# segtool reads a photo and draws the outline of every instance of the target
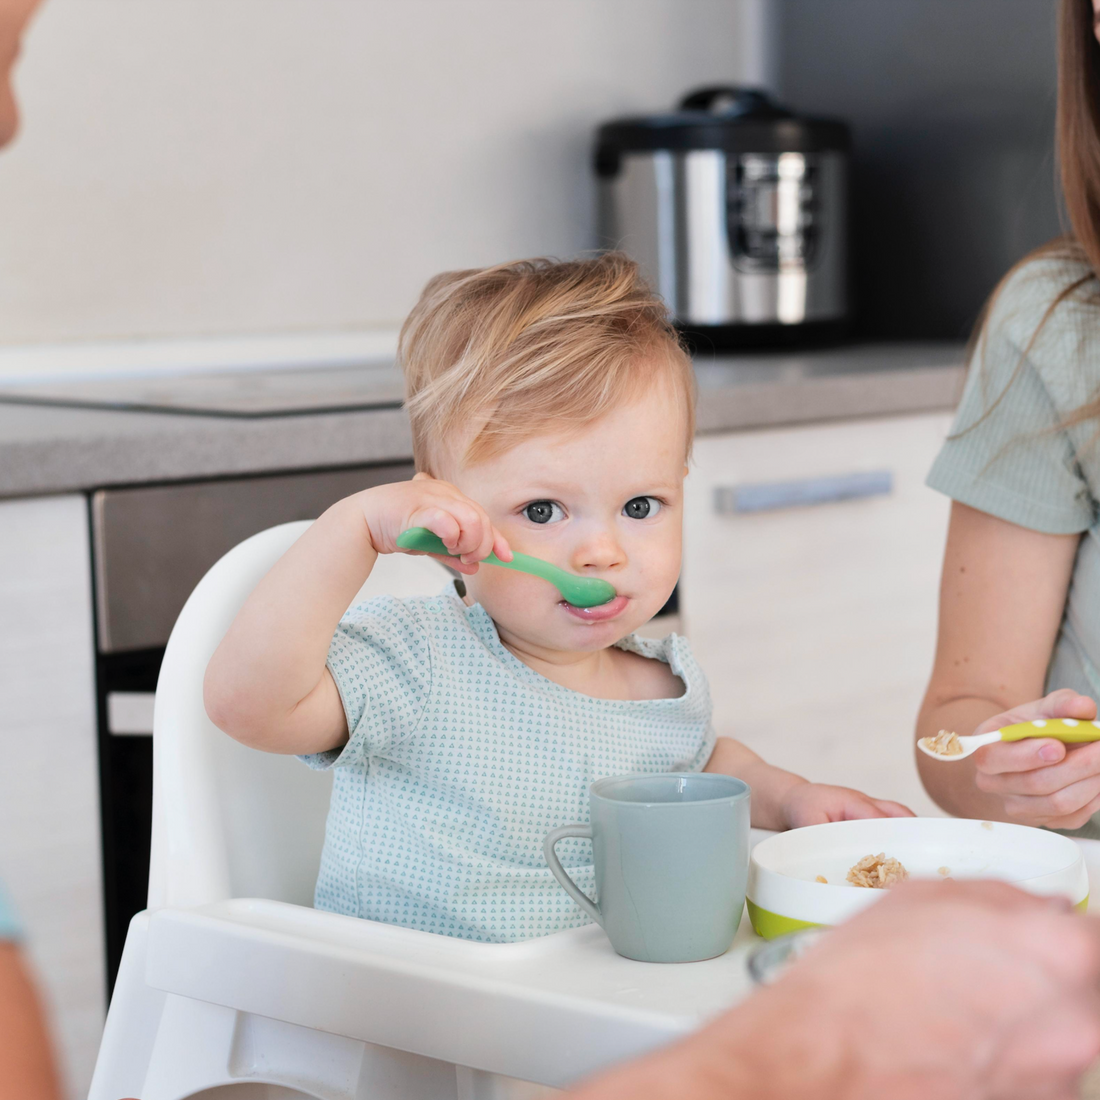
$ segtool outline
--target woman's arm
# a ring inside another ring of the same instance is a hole
[[[0,1065],[0,1100],[60,1100],[61,1092],[56,1073],[50,1042],[38,998],[25,966],[18,946],[10,942],[0,942]]]
[[[917,722],[917,737],[934,735],[940,728],[966,734],[991,721],[987,728],[999,728],[1003,719],[1048,716],[1094,718],[1096,710],[1092,700],[1064,691],[1014,712],[1029,700],[1039,700],[1062,619],[1079,539],[1079,535],[1048,535],[1015,525],[956,502],[952,508],[941,583],[939,633],[933,672]],[[961,763],[940,763],[919,752],[916,759],[924,786],[941,807],[956,815],[1063,825],[1068,816],[1082,824],[1100,791],[1100,752],[1087,745],[1068,754],[1059,742],[1040,740],[988,747]]]

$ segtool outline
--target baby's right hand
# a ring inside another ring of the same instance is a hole
[[[410,481],[378,486],[359,494],[371,543],[376,553],[413,552],[401,550],[396,543],[398,536],[410,527],[424,527],[440,537],[454,557],[431,555],[461,573],[472,574],[477,571],[477,563],[493,552],[503,561],[512,560],[512,552],[504,536],[496,530],[484,509],[447,482],[419,473]]]
[[[1015,823],[1061,829],[1080,829],[1100,807],[1100,741],[1070,746],[1054,739],[1028,738],[1014,743],[997,743],[983,747],[974,754],[975,783],[979,790],[1002,797],[1006,815]],[[1097,709],[1094,700],[1068,689],[1061,689],[1037,700],[992,717],[977,727],[974,733],[985,733],[1015,723],[1043,718],[1075,718],[1088,722],[1096,717]]]

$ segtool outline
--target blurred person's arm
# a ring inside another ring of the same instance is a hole
[[[50,1041],[39,999],[18,945],[9,941],[0,942],[0,1100],[60,1100],[61,1093]]]
[[[47,1030],[38,997],[17,944],[6,938],[13,926],[4,899],[0,894],[0,1100],[60,1100],[60,1089]],[[11,71],[18,56],[21,36],[39,0],[0,0],[0,147],[14,135],[18,121],[18,113],[10,81]]]
[[[822,937],[786,974],[695,1034],[649,1056],[607,1072],[571,1094],[577,1100],[865,1100],[880,1097],[934,1098],[938,1100],[1076,1100],[1079,1078],[1100,1052],[1100,922],[1071,913],[1067,903],[1033,897],[1001,883],[905,883],[869,910]]]

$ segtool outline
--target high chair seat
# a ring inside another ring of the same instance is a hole
[[[615,954],[600,928],[590,926],[520,943],[482,944],[311,909],[331,779],[290,758],[261,753],[235,743],[211,725],[202,705],[202,679],[210,656],[253,586],[310,524],[294,522],[263,532],[230,551],[200,582],[180,615],[167,647],[158,685],[154,718],[154,828],[148,909],[131,922],[89,1099],[182,1100],[186,1097],[220,1100],[515,1100],[535,1094],[533,1085],[560,1087],[687,1031],[749,991],[743,957],[753,936],[745,920],[730,953],[709,962],[667,967],[630,961]],[[359,598],[382,592],[403,596],[435,594],[446,584],[448,573],[430,558],[382,557]]]

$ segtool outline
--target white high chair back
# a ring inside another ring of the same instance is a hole
[[[331,784],[329,774],[313,771],[292,757],[274,755],[245,747],[218,730],[204,713],[202,685],[207,663],[239,609],[256,584],[311,523],[304,520],[277,526],[251,537],[227,553],[204,576],[184,606],[168,641],[157,687],[154,720],[154,816],[148,909],[186,908],[235,897],[259,897],[311,905],[322,845]],[[448,572],[433,559],[395,555],[382,557],[355,601],[383,593],[404,597],[437,594],[445,584]]]

